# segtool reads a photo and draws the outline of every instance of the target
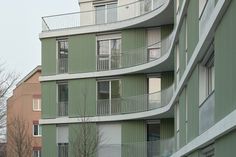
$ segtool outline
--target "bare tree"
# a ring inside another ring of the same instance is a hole
[[[22,118],[24,117],[16,116],[11,121],[11,122],[8,127],[8,138],[7,153],[8,157],[31,157],[32,155],[32,146],[33,138],[31,133],[29,133],[29,123],[27,123],[27,121]]]
[[[6,113],[7,109],[6,104],[6,100],[11,90],[15,84],[17,80],[18,77],[16,76],[19,76],[14,73],[10,73],[5,70],[2,63],[1,65],[0,63],[0,141],[3,142],[5,141],[6,136]],[[5,147],[2,143],[2,145],[0,145],[0,149],[3,150],[5,149]]]
[[[102,137],[102,133],[99,132],[96,127],[97,126],[90,122],[89,121],[89,117],[86,116],[86,94],[83,94],[84,98],[84,108],[80,118],[81,118],[81,122],[78,127],[73,129],[73,133],[76,135],[74,139],[70,139],[70,143],[72,148],[72,153],[74,157],[95,157],[97,152],[98,152],[99,146],[99,145],[102,141],[101,142]]]

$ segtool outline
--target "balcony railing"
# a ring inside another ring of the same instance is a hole
[[[68,116],[68,102],[58,102],[58,116],[60,117],[64,116]]]
[[[154,43],[154,44],[139,48],[126,51],[122,51],[120,54],[119,52],[111,54],[104,55],[97,55],[97,71],[101,71],[119,69],[126,68],[143,64],[151,62],[156,60],[160,58],[168,52],[170,46],[173,39],[173,33],[170,34],[170,35],[161,41]]]
[[[112,151],[113,156],[121,156],[121,154],[126,154],[128,157],[131,153],[133,157],[134,156],[152,157],[156,156],[157,157],[167,157],[171,156],[174,152],[174,138],[169,138],[171,139],[159,140],[154,141],[138,142],[134,143],[114,144],[101,144],[98,148],[98,156],[104,156],[111,153]]]
[[[68,73],[68,58],[62,58],[58,59],[58,72],[59,74]]]
[[[98,8],[100,9],[94,10],[77,12],[64,14],[54,15],[50,16],[46,16],[42,18],[42,27],[43,31],[48,31],[62,29],[70,28],[74,28],[84,26],[101,24],[108,23],[112,23],[134,18],[148,13],[154,10],[161,8],[167,1],[165,0],[138,0],[132,3],[128,3],[120,4],[108,7],[104,7],[104,9]]]
[[[173,86],[170,86],[170,87],[166,89],[159,92],[149,94],[145,94],[136,96],[127,97],[123,98],[119,98],[105,99],[97,100],[97,115],[107,115],[126,114],[131,113],[142,112],[160,108],[168,104],[173,94]]]
[[[215,93],[213,93],[215,92],[211,93],[208,97],[201,105],[199,111],[199,132],[200,134],[207,130],[208,129],[212,126],[214,125],[215,120],[214,116],[215,112]]]

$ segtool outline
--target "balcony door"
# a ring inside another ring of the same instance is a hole
[[[103,4],[99,4],[95,6],[95,22],[96,24],[100,24],[109,23],[117,21],[117,2],[111,2],[113,3]]]
[[[158,121],[149,121],[147,125],[147,152],[148,156],[146,157],[158,157],[160,154],[160,122]]]
[[[119,68],[121,64],[120,65],[121,59],[121,39],[119,38],[115,38],[117,39],[110,39],[98,40],[97,43],[97,70],[100,71],[106,70],[115,69]]]
[[[57,62],[58,64],[58,73],[67,73],[68,71],[68,42],[65,38],[65,40],[58,40],[57,44],[58,46],[58,56],[57,54],[58,58]]]
[[[98,81],[97,84],[97,114],[100,115],[105,115],[116,114],[120,113],[121,109],[121,100],[120,102],[121,94],[121,81],[119,80],[111,80],[107,81]]]
[[[148,107],[149,109],[153,109],[158,107],[161,106],[161,78],[159,77],[155,77],[155,76],[153,77],[149,77],[148,80]]]
[[[148,29],[147,32],[148,42],[147,40],[148,47],[147,52],[148,50],[148,61],[152,61],[157,59],[161,57],[161,32],[160,28],[150,28],[152,29]]]
[[[58,83],[58,93],[57,91],[58,95],[58,116],[68,116],[68,84],[63,82],[64,83]]]

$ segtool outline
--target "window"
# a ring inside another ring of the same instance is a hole
[[[115,38],[111,38],[105,39],[107,38],[98,37],[97,46],[97,70],[101,71],[103,70],[116,69],[120,67],[121,66],[120,61],[121,63],[121,40],[120,35],[115,35],[114,34]]]
[[[148,99],[149,101],[148,106],[149,104],[148,108],[151,109],[157,108],[160,104],[161,105],[161,78],[159,77],[149,77],[148,80],[148,89],[149,99]]]
[[[33,150],[33,157],[41,157],[41,150]]]
[[[41,126],[38,124],[33,124],[33,136],[41,136]]]
[[[58,153],[58,157],[68,157],[68,148],[69,144],[67,143],[69,143],[68,132],[68,126],[64,125],[66,126],[57,126],[57,139]]]
[[[140,7],[142,8],[140,8],[141,14],[144,14],[153,10],[158,7],[158,0],[142,0],[144,1],[140,1],[142,2]]]
[[[68,71],[68,43],[67,39],[63,39],[65,40],[58,40],[57,44],[58,42],[58,73],[67,73]]]
[[[66,83],[59,83],[58,86],[58,116],[68,116],[68,84]]]
[[[214,53],[210,58],[206,64],[206,71],[207,75],[206,73],[207,77],[206,75],[207,79],[206,77],[207,85],[206,87],[207,95],[209,95],[214,91],[215,87],[215,75],[214,60]]]
[[[153,29],[149,29],[147,30],[148,42],[148,60],[151,61],[152,61],[161,57],[161,37],[160,28],[151,28]]]
[[[100,115],[109,114],[113,114],[120,113],[121,107],[121,103],[119,99],[120,97],[121,99],[121,81],[119,80],[111,80],[109,81],[98,81],[97,84],[97,114]]]
[[[41,98],[33,98],[33,111],[41,111]]]
[[[96,14],[95,18],[96,20],[96,24],[110,23],[113,22],[117,21],[117,2],[114,2],[112,3],[99,5],[95,6]]]

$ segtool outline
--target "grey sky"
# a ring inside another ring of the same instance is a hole
[[[15,71],[21,75],[21,78],[28,73],[35,67],[41,64],[41,44],[38,35],[41,31],[41,17],[43,16],[61,13],[65,13],[70,12],[79,11],[78,0],[1,0],[0,5],[0,62],[4,63],[7,70],[11,71]]]

